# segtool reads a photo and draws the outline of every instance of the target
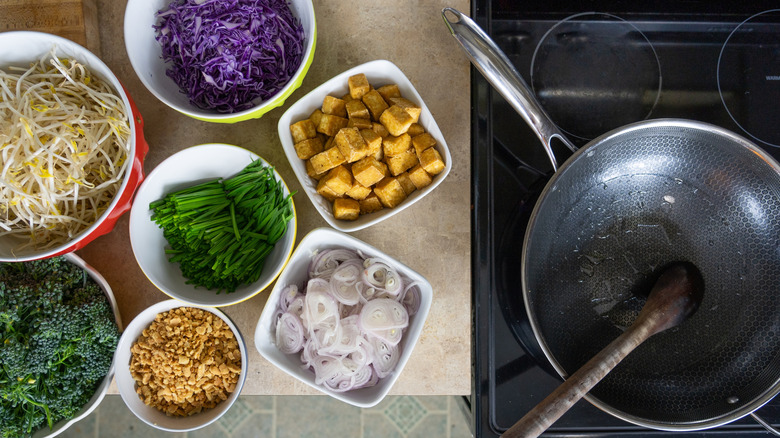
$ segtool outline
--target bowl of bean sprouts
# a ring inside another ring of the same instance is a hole
[[[387,395],[399,377],[420,337],[433,300],[432,286],[423,276],[380,250],[348,234],[329,228],[316,228],[302,239],[269,296],[257,324],[254,338],[256,348],[264,358],[294,378],[332,397],[352,405],[363,408],[375,406]]]
[[[21,31],[0,33],[0,261],[16,262],[52,257],[80,249],[99,236],[111,231],[119,217],[130,208],[132,196],[143,178],[143,159],[148,149],[142,133],[142,120],[132,100],[108,66],[87,49],[67,39],[41,32]]]

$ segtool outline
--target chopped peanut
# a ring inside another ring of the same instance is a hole
[[[241,372],[241,358],[238,343],[229,327],[216,314],[197,308],[180,307],[157,315],[156,319],[143,332],[131,349],[130,372],[136,382],[136,392],[145,404],[156,408],[170,416],[188,416],[212,408],[229,397],[236,387]]]

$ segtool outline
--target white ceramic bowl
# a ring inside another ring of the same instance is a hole
[[[79,421],[85,418],[95,410],[104,398],[113,379],[115,371],[116,362],[114,361],[108,372],[97,388],[95,392],[85,406],[75,414],[74,418],[55,423],[50,430],[46,425],[32,434],[32,438],[49,438],[60,434]],[[88,274],[101,288],[105,294],[113,312],[118,327],[121,332],[122,326],[121,317],[116,300],[110,286],[103,276],[91,266],[78,256],[72,253],[63,255],[67,260],[85,270]]]
[[[225,306],[235,304],[250,298],[265,289],[279,275],[290,256],[295,242],[297,222],[293,204],[293,217],[288,223],[286,232],[266,258],[261,276],[256,282],[239,287],[235,292],[218,294],[214,291],[187,284],[178,264],[169,262],[164,250],[169,245],[161,229],[152,220],[149,204],[171,192],[221,177],[229,177],[237,173],[254,160],[261,160],[268,166],[267,162],[255,154],[240,147],[224,144],[204,144],[185,149],[164,160],[147,177],[139,189],[134,201],[130,216],[130,241],[134,255],[143,272],[156,287],[169,296],[187,303],[206,306]],[[283,183],[285,196],[291,193],[281,177],[274,169],[276,179]]]
[[[314,8],[311,0],[292,0],[288,2],[292,12],[300,21],[305,33],[304,50],[301,65],[285,87],[280,90],[272,97],[249,109],[233,113],[222,113],[212,110],[205,110],[193,105],[173,80],[165,74],[168,64],[163,61],[160,44],[155,39],[156,33],[153,27],[157,22],[156,13],[160,10],[166,9],[172,0],[129,0],[125,11],[124,22],[124,34],[127,53],[134,70],[147,89],[161,101],[170,107],[193,118],[209,122],[232,123],[259,117],[282,104],[301,84],[313,60],[316,43],[317,32]]]
[[[328,228],[317,228],[304,237],[293,254],[287,267],[280,276],[266,303],[255,330],[255,346],[262,356],[291,376],[312,387],[337,399],[355,406],[365,408],[378,404],[388,393],[398,378],[407,362],[420,336],[433,299],[433,291],[429,282],[418,273],[394,259],[387,254],[350,235]],[[397,269],[399,273],[413,281],[418,281],[420,289],[420,307],[416,314],[410,316],[407,330],[399,344],[401,355],[394,371],[388,376],[379,380],[375,386],[343,392],[335,392],[315,383],[315,377],[313,371],[303,368],[299,353],[287,355],[279,351],[275,344],[275,323],[276,311],[283,289],[292,283],[302,287],[308,279],[308,270],[310,263],[317,252],[333,248],[344,248],[361,251],[365,256],[381,258]]]
[[[452,167],[452,158],[444,138],[429,109],[411,82],[396,65],[386,60],[376,60],[352,68],[332,78],[307,94],[290,107],[281,117],[278,124],[278,130],[281,143],[294,172],[305,192],[317,210],[330,226],[341,231],[350,232],[366,228],[400,212],[430,193],[445,179]],[[384,208],[377,212],[360,216],[357,220],[351,221],[336,219],[332,211],[332,204],[316,192],[317,181],[307,175],[305,163],[296,154],[290,129],[290,125],[304,119],[308,118],[315,109],[321,108],[324,97],[328,95],[341,96],[349,92],[347,82],[349,77],[363,72],[372,86],[377,87],[389,84],[398,84],[401,96],[419,105],[423,109],[418,121],[436,140],[436,148],[445,162],[445,169],[439,174],[434,176],[431,184],[420,190],[416,190],[399,205],[393,208]]]
[[[188,305],[175,300],[167,300],[153,305],[143,311],[132,320],[125,330],[120,340],[115,357],[116,381],[120,395],[127,407],[141,420],[151,426],[158,429],[171,432],[182,432],[195,430],[206,426],[214,422],[227,412],[239,396],[246,379],[248,364],[248,355],[245,342],[240,332],[234,323],[222,312],[215,308]],[[230,396],[215,407],[187,417],[177,417],[169,416],[157,409],[146,405],[137,394],[135,390],[136,385],[130,371],[131,348],[141,334],[154,320],[158,314],[180,307],[194,307],[201,308],[218,316],[228,325],[237,339],[241,355],[241,375],[234,391]]]
[[[0,262],[19,262],[61,255],[80,249],[99,236],[111,231],[119,217],[130,208],[133,194],[143,178],[143,161],[148,149],[142,132],[143,121],[132,100],[108,66],[87,49],[67,39],[47,33],[27,31],[0,32],[0,68],[14,66],[27,68],[31,63],[39,60],[56,48],[55,56],[75,59],[89,68],[91,72],[110,84],[122,99],[129,119],[130,133],[128,140],[129,147],[128,158],[129,165],[117,194],[104,212],[94,223],[67,242],[44,250],[38,250],[31,248],[20,251],[16,248],[19,244],[18,239],[8,236],[0,237]]]

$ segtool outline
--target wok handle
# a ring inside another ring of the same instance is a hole
[[[780,432],[773,426],[768,422],[764,420],[753,411],[750,415],[753,419],[768,431],[772,435],[780,437]]]
[[[500,436],[504,438],[537,437],[547,429],[587,393],[630,353],[638,346],[657,331],[657,325],[649,324],[635,324],[628,328],[623,334],[613,341],[567,379],[553,392],[505,432]]]
[[[572,151],[578,150],[561,132],[553,122],[538,102],[527,84],[511,62],[490,37],[472,20],[467,16],[455,9],[447,7],[442,10],[442,16],[453,37],[457,40],[472,63],[521,116],[542,142],[555,171],[558,164],[551,145],[552,138],[556,138],[563,143]]]

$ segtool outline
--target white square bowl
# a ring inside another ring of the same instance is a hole
[[[381,251],[350,235],[328,228],[317,228],[304,237],[294,252],[287,266],[278,279],[261,314],[255,333],[255,346],[262,356],[282,370],[304,383],[339,400],[358,407],[365,408],[375,406],[386,396],[404,368],[420,336],[432,303],[433,293],[431,285],[423,276]],[[304,368],[300,358],[300,353],[284,354],[275,345],[275,325],[279,300],[285,287],[294,283],[301,288],[308,280],[308,268],[314,256],[320,251],[334,248],[343,248],[361,251],[364,256],[381,258],[406,278],[419,282],[420,296],[420,306],[417,312],[410,316],[407,330],[399,344],[401,355],[394,371],[389,375],[379,380],[376,385],[344,392],[336,392],[315,383],[315,376],[313,371]]]
[[[375,224],[404,210],[434,190],[450,172],[452,165],[452,159],[446,142],[430,111],[413,85],[397,66],[386,60],[376,60],[352,68],[334,77],[313,90],[292,105],[281,117],[278,124],[278,132],[282,146],[294,172],[304,191],[323,218],[335,229],[346,232],[353,232]],[[336,219],[332,211],[332,204],[316,192],[317,182],[307,174],[305,162],[297,156],[290,130],[290,125],[309,117],[314,110],[321,107],[326,95],[341,96],[348,93],[348,78],[359,73],[365,74],[370,84],[376,88],[383,85],[398,84],[401,96],[419,105],[422,110],[418,123],[436,140],[436,148],[445,162],[445,169],[437,175],[433,176],[431,184],[420,190],[416,190],[399,205],[393,208],[384,208],[380,211],[360,216],[357,220],[351,221]]]

